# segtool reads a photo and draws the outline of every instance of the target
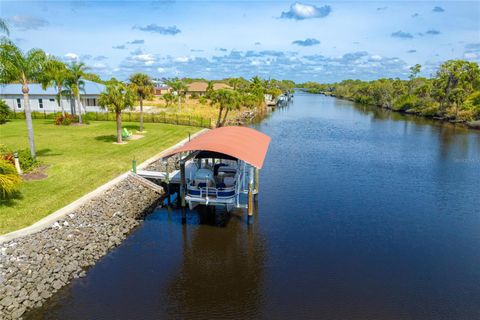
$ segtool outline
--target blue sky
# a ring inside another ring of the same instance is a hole
[[[274,78],[307,81],[330,82],[350,78],[367,80],[382,77],[406,77],[410,66],[419,62],[423,67],[423,75],[430,76],[442,61],[449,59],[464,59],[480,62],[480,2],[383,1],[379,2],[343,1],[326,2],[322,1],[289,2],[267,1],[93,1],[0,1],[0,14],[10,25],[12,39],[23,49],[40,48],[65,60],[82,60],[94,71],[104,78],[115,77],[125,80],[131,72],[143,71],[154,77],[201,77],[216,79],[233,76]]]

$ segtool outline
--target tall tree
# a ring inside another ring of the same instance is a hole
[[[0,43],[0,83],[21,83],[22,89],[25,113],[25,117],[28,133],[28,138],[31,154],[34,159],[36,158],[34,135],[29,97],[29,83],[41,81],[44,65],[47,58],[45,53],[41,50],[37,49],[33,49],[25,53],[20,50],[13,42],[3,39]]]
[[[0,18],[0,31],[6,34],[7,34],[8,37],[9,35],[9,29],[7,24],[5,20]]]
[[[419,74],[421,71],[421,65],[419,64],[415,64],[414,66],[410,67],[410,73],[409,78],[412,80],[416,78]]]
[[[121,115],[122,111],[128,108],[132,108],[135,101],[135,94],[130,87],[118,81],[110,81],[106,86],[106,90],[100,94],[99,100],[99,104],[104,108],[116,114],[117,136],[117,143],[122,143],[122,128]]]
[[[57,103],[61,110],[63,116],[65,116],[65,112],[63,102],[62,95],[64,87],[69,77],[69,74],[65,63],[54,57],[48,59],[45,65],[44,72],[41,81],[42,86],[44,90],[48,87],[52,86],[56,88],[57,92]]]
[[[79,123],[82,123],[82,113],[83,105],[81,101],[80,92],[84,91],[84,87],[85,83],[84,80],[85,72],[87,69],[86,65],[82,62],[77,62],[73,61],[68,67],[68,76],[67,83],[70,90],[75,100],[76,109],[78,109]]]
[[[177,96],[178,102],[178,111],[180,111],[181,107],[181,100],[182,96],[184,96],[188,88],[187,87],[185,83],[181,79],[175,78],[167,81],[166,80],[166,84],[172,88],[173,93]]]
[[[214,92],[211,99],[211,104],[219,107],[219,112],[217,120],[216,127],[224,126],[229,112],[231,110],[238,109],[241,105],[241,98],[240,94],[236,91],[227,89],[221,89]],[[226,112],[223,114],[224,110]]]
[[[143,122],[143,100],[152,97],[154,93],[154,85],[151,79],[148,75],[141,73],[136,73],[131,75],[129,79],[130,81],[130,85],[133,91],[136,95],[140,105],[140,131],[144,131]]]
[[[163,94],[162,97],[164,101],[165,99],[166,107],[168,107],[173,104],[175,100],[175,96],[171,93],[168,92],[168,93]]]
[[[251,94],[255,96],[256,100],[257,106],[261,106],[265,105],[265,91],[264,84],[261,78],[257,76],[254,76],[250,81],[250,85],[249,90]]]
[[[447,107],[454,101],[457,110],[459,104],[463,103],[464,99],[476,89],[479,87],[480,77],[480,70],[477,63],[463,60],[449,60],[442,64],[437,72],[435,82],[434,80],[435,94],[436,98],[440,101],[440,112],[444,112]]]
[[[214,91],[214,81],[208,81],[207,83],[206,94],[205,94],[207,98],[211,98]]]

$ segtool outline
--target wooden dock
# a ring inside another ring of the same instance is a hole
[[[161,180],[166,182],[167,178],[167,173],[165,172],[152,171],[142,170],[137,170],[137,175],[138,175],[144,178]],[[168,179],[170,183],[175,184],[180,184],[181,179],[180,174],[180,170],[174,170],[168,174]]]

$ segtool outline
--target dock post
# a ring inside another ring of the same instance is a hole
[[[182,207],[181,209],[182,213],[182,219],[181,217],[182,224],[186,224],[186,207]]]
[[[165,171],[166,173],[165,180],[167,187],[167,194],[168,198],[167,203],[170,208],[171,204],[171,195],[170,182],[169,171],[168,160],[164,162],[165,164]]]
[[[249,169],[249,175],[248,194],[248,216],[249,218],[252,217],[253,213],[254,205],[253,198],[254,178],[254,170],[253,166],[250,166]]]
[[[185,168],[185,164],[182,160],[180,163],[180,178],[181,176],[180,186],[181,204],[182,208],[186,206],[185,200],[186,186]]]
[[[259,169],[257,168],[253,169],[255,170],[255,193],[254,198],[256,202],[258,200],[259,188]]]
[[[135,157],[132,161],[132,171],[133,173],[137,173],[136,164],[136,160]]]

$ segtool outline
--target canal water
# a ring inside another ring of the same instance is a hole
[[[297,93],[292,104],[273,113],[255,127],[273,138],[260,178],[260,194],[255,220],[248,226],[245,212],[237,211],[230,216],[218,211],[215,216],[206,212],[188,212],[186,225],[182,225],[180,211],[157,210],[122,244],[89,270],[86,277],[75,281],[57,294],[41,309],[29,315],[30,319],[360,319],[480,319],[480,133],[469,130],[318,95]]]

